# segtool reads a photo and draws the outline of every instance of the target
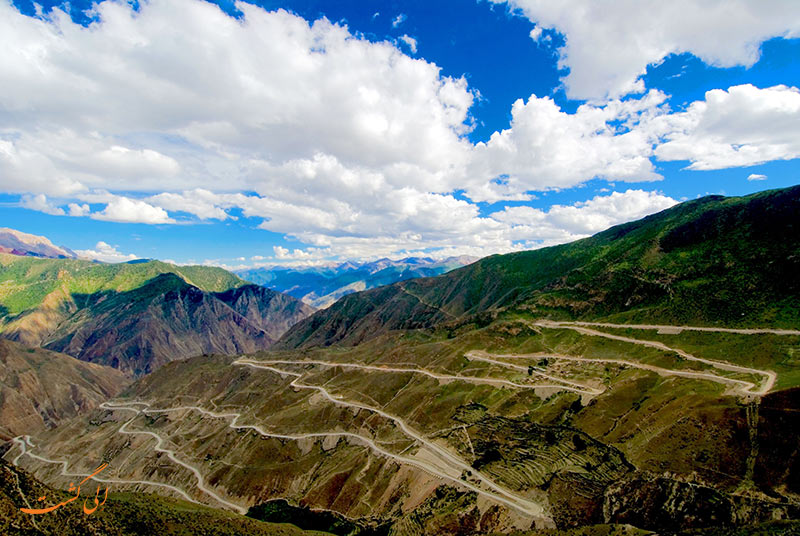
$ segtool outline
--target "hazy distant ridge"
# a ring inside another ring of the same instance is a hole
[[[241,270],[234,272],[243,278],[271,289],[289,294],[316,308],[326,308],[343,296],[356,292],[415,278],[436,276],[476,261],[477,257],[459,256],[438,260],[426,257],[410,257],[398,260],[382,259],[370,262],[349,262],[313,267],[284,267],[278,266]]]

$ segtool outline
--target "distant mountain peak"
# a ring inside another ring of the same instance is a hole
[[[27,233],[9,228],[4,227],[0,229],[0,253],[8,253],[23,256],[30,256],[50,258],[77,258],[77,254],[68,248],[54,245],[47,237]]]
[[[342,297],[353,292],[370,289],[404,280],[439,275],[476,261],[476,257],[462,256],[438,260],[428,257],[410,257],[394,260],[385,257],[374,261],[348,261],[333,266],[329,265],[318,267],[265,267],[234,272],[243,278],[271,289],[289,294],[316,308],[326,308]]]

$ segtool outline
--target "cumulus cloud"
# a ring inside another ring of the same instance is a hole
[[[140,258],[133,254],[125,254],[118,251],[116,247],[109,244],[103,241],[98,241],[94,249],[82,250],[77,250],[76,252],[81,258],[85,258],[91,260],[97,260],[103,262],[112,263],[126,262]]]
[[[464,80],[441,76],[437,65],[408,57],[390,43],[373,43],[350,34],[347,28],[322,19],[312,23],[284,11],[268,12],[252,4],[241,3],[242,20],[230,17],[213,4],[197,0],[152,0],[135,11],[126,3],[105,1],[96,6],[98,21],[88,29],[72,22],[68,15],[55,8],[49,21],[22,15],[6,0],[0,1],[0,43],[7,52],[0,61],[0,81],[6,126],[0,129],[1,184],[13,190],[25,175],[29,190],[54,196],[113,184],[126,191],[160,191],[200,188],[258,191],[260,176],[247,173],[250,163],[267,162],[273,165],[318,154],[333,155],[347,166],[358,165],[377,171],[400,166],[425,176],[438,175],[437,189],[452,186],[443,183],[444,173],[465,158],[470,145],[460,137],[469,130],[468,111],[474,99]]]
[[[202,220],[212,219],[223,220],[230,218],[226,211],[215,203],[217,200],[217,196],[209,190],[201,189],[180,193],[163,193],[147,198],[147,202],[155,206],[171,211],[175,211],[186,212],[193,215]]]
[[[653,118],[666,112],[662,106],[667,97],[658,91],[651,91],[643,98],[624,101],[612,101],[603,106],[587,104],[580,106],[574,114],[565,113],[548,97],[531,96],[528,101],[518,100],[512,105],[512,118],[510,128],[493,134],[488,142],[476,144],[471,176],[498,177],[493,183],[479,182],[467,191],[474,200],[520,199],[520,194],[528,190],[571,187],[596,177],[625,181],[651,181],[661,179],[650,159],[656,139],[651,129],[645,127]]]
[[[747,178],[748,181],[762,181],[767,179],[768,178],[766,175],[760,174],[750,174]]]
[[[154,206],[140,200],[118,196],[114,196],[102,211],[90,214],[93,219],[126,223],[165,224],[176,223],[163,208]]]
[[[65,211],[61,208],[56,206],[51,202],[47,198],[44,194],[39,194],[37,195],[24,195],[21,197],[20,204],[22,207],[52,215],[64,215]]]
[[[675,205],[678,201],[659,193],[640,190],[628,190],[624,192],[614,192],[606,196],[597,196],[589,200],[571,205],[554,205],[546,211],[527,206],[507,207],[503,210],[491,214],[492,218],[510,225],[513,239],[536,240],[543,241],[547,244],[564,242],[588,236],[618,224],[638,219]]]
[[[620,0],[612,2],[596,2],[588,0],[490,0],[495,3],[506,3],[540,27],[562,33],[566,41],[560,52],[560,66],[570,70],[563,80],[569,97],[581,99],[602,99],[643,91],[644,84],[641,78],[649,65],[657,64],[671,54],[691,53],[710,65],[720,67],[751,66],[760,58],[760,43],[774,37],[800,37],[800,4],[794,0],[777,0],[766,2],[747,0]]]
[[[402,13],[398,15],[392,20],[392,26],[393,28],[397,28],[403,23],[407,20],[407,15]]]
[[[430,256],[441,258],[458,255],[484,256],[490,253],[505,253],[554,245],[585,237],[617,224],[637,219],[673,206],[678,201],[660,193],[631,189],[624,192],[615,192],[571,205],[555,205],[546,211],[526,206],[507,207],[471,222],[476,230],[463,233],[402,233],[398,235],[378,235],[373,237],[339,236],[316,234],[303,236],[302,240],[315,246],[290,250],[281,246],[274,246],[273,262],[291,265],[317,265],[333,259],[353,258],[362,259],[375,259],[383,257]],[[265,261],[270,259],[259,256],[251,260]],[[458,218],[457,222],[471,223]]]
[[[68,212],[69,216],[76,217],[81,217],[89,215],[91,212],[89,205],[85,204],[69,203],[68,206]]]
[[[748,166],[770,161],[791,159],[800,157],[800,89],[781,85],[762,89],[748,84],[731,87],[727,90],[715,89],[706,93],[705,100],[692,103],[685,112],[663,117],[657,123],[659,129],[666,132],[666,141],[658,146],[654,154],[661,160],[691,160],[690,169],[707,170]]]
[[[241,214],[259,227],[304,243],[302,248],[274,250],[274,257],[290,262],[317,262],[331,256],[362,258],[426,253],[482,255],[558,243],[666,206],[670,199],[638,189],[544,212],[522,207],[482,214],[477,201],[530,200],[533,192],[574,187],[594,178],[623,182],[660,180],[652,158],[689,160],[693,169],[715,169],[726,162],[743,165],[796,155],[796,88],[735,88],[713,93],[679,113],[669,111],[667,96],[654,90],[635,97],[581,105],[574,113],[563,110],[550,98],[533,95],[512,105],[510,126],[475,146],[466,139],[473,121],[469,113],[477,94],[463,78],[444,77],[436,64],[404,54],[400,47],[413,51],[414,39],[404,34],[397,43],[372,43],[325,19],[310,23],[293,14],[241,3],[242,19],[233,19],[213,4],[197,0],[150,0],[135,11],[127,3],[106,1],[96,5],[97,21],[85,29],[56,8],[48,20],[23,16],[6,0],[0,0],[0,88],[0,191],[21,194],[24,206],[46,212],[128,223],[167,224],[188,221],[230,221]],[[560,26],[542,22],[532,36],[544,41]],[[704,146],[695,142],[704,135],[714,142]]]

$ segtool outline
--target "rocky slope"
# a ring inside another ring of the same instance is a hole
[[[77,254],[68,248],[56,246],[48,239],[42,236],[34,235],[8,228],[0,228],[0,253],[6,253],[15,255],[51,258],[77,258]]]
[[[416,279],[346,296],[328,309],[319,312],[291,329],[280,343],[285,348],[343,343],[353,344],[390,330],[428,328],[473,316],[511,309],[523,310],[550,318],[608,319],[626,322],[743,326],[754,325],[800,327],[800,312],[797,306],[800,289],[800,219],[800,186],[737,198],[711,196],[681,204],[638,221],[613,227],[592,237],[565,245],[487,258],[435,278]]]
[[[41,457],[70,459],[73,471],[90,469],[80,454],[90,447],[105,453],[118,478],[169,483],[210,506],[236,507],[269,520],[306,516],[300,506],[333,511],[327,521],[395,534],[470,535],[554,527],[564,531],[599,525],[629,525],[659,532],[741,526],[800,516],[797,462],[800,450],[792,435],[800,408],[797,388],[784,389],[759,398],[743,397],[718,379],[746,379],[741,373],[688,363],[673,351],[577,333],[561,326],[541,327],[520,320],[497,320],[485,327],[463,326],[444,331],[383,334],[357,346],[262,352],[250,358],[255,367],[221,356],[203,356],[167,364],[134,384],[111,405],[39,436],[36,451]],[[691,336],[660,334],[648,329],[643,336],[701,356],[777,370],[781,385],[797,384],[799,335],[697,333]],[[57,482],[59,466],[22,457],[20,463],[48,482]],[[477,349],[499,357],[507,366],[466,357]],[[480,480],[485,478],[514,499],[510,508]],[[195,468],[214,495],[200,489]],[[171,450],[180,464],[158,452],[157,448]],[[462,461],[458,469],[437,448]],[[737,356],[731,348],[749,348]],[[619,363],[642,363],[644,368]]]
[[[236,353],[251,352],[268,347],[290,326],[311,313],[312,309],[298,300],[245,282],[223,269],[202,267],[180,267],[155,261],[134,264],[100,265],[78,261],[0,257],[2,336],[30,346],[40,346],[68,354],[83,360],[108,365],[134,376],[148,373],[166,362],[206,353]]]
[[[288,524],[265,523],[226,512],[190,503],[143,493],[115,493],[113,483],[105,503],[90,515],[83,512],[83,498],[88,499],[88,505],[93,506],[94,492],[91,485],[82,494],[81,501],[75,501],[47,514],[34,515],[22,512],[19,508],[40,508],[37,498],[44,497],[48,505],[64,501],[75,496],[44,484],[25,472],[0,459],[0,533],[8,535],[47,536],[55,535],[64,536],[83,535],[136,536],[144,534],[155,534],[171,536],[209,534],[224,536],[236,536],[244,534],[259,536],[324,536],[324,533],[303,530]]]
[[[88,412],[102,402],[117,395],[130,382],[121,372],[112,368],[80,361],[72,357],[47,350],[26,348],[14,342],[0,339],[0,438],[5,439],[22,434],[34,435],[80,414]]]
[[[226,304],[234,311],[243,317],[252,325],[262,330],[271,341],[277,340],[294,324],[313,313],[314,309],[301,301],[293,298],[289,295],[274,291],[255,285],[247,285],[214,294],[215,297]]]

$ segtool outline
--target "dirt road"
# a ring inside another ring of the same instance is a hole
[[[549,328],[555,328],[570,329],[586,335],[602,337],[613,340],[636,344],[674,353],[687,360],[704,363],[719,369],[730,371],[764,376],[765,380],[760,387],[748,382],[744,382],[737,380],[729,380],[748,386],[741,390],[742,395],[752,395],[761,396],[769,392],[773,387],[777,379],[777,375],[774,371],[756,369],[732,364],[725,362],[696,357],[682,350],[670,347],[660,342],[637,339],[603,332],[585,327],[580,323],[564,322],[540,321],[534,325]],[[616,327],[630,327],[619,325],[606,325]]]

